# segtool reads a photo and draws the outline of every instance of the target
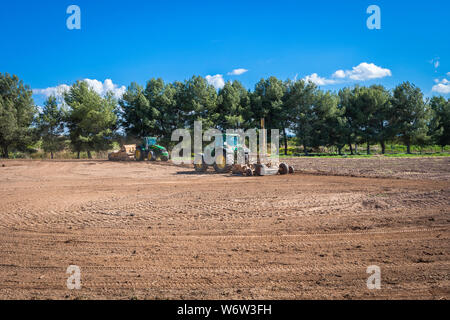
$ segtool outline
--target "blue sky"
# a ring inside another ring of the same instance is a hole
[[[273,75],[282,79],[307,78],[318,83],[323,89],[334,90],[357,83],[364,85],[379,83],[391,88],[400,82],[408,80],[421,87],[427,96],[442,93],[448,98],[450,74],[450,54],[449,1],[361,0],[333,1],[206,1],[98,0],[92,1],[78,0],[30,1],[0,1],[0,27],[2,34],[0,45],[0,71],[16,74],[34,89],[45,89],[83,79],[91,79],[94,85],[119,89],[133,81],[143,84],[152,77],[160,77],[167,81],[184,80],[194,75],[207,76],[222,75],[212,79],[241,80],[247,88],[252,88],[259,79]],[[67,7],[74,4],[81,8],[81,30],[68,30],[66,26]],[[366,25],[368,5],[377,4],[381,10],[381,30],[369,30]],[[238,68],[249,70],[241,75],[227,75]],[[34,94],[38,105],[45,99],[45,94]],[[110,78],[113,83],[103,83]]]

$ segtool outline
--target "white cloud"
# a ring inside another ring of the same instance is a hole
[[[227,75],[241,75],[249,71],[247,69],[239,68],[238,69],[234,69],[233,71],[228,73]]]
[[[357,66],[352,68],[352,70],[339,70],[334,73],[333,77],[342,79],[347,78],[353,80],[360,81],[364,81],[374,79],[383,78],[392,75],[391,70],[387,69],[374,65],[376,64],[363,62]]]
[[[331,79],[321,77],[316,73],[309,75],[304,78],[305,81],[314,83],[318,85],[328,85],[340,83],[346,81],[365,81],[375,79],[383,78],[392,75],[392,72],[388,69],[383,68],[375,65],[376,64],[363,62],[357,66],[352,68],[352,70],[338,70],[332,74]]]
[[[113,83],[111,79],[107,79],[103,82],[93,79],[83,79],[87,83],[90,88],[100,95],[104,96],[107,92],[111,92],[114,94],[115,98],[120,99],[126,91],[126,86],[119,86]],[[37,89],[33,90],[34,94],[38,94],[43,95],[47,97],[53,95],[57,97],[62,97],[63,93],[69,90],[71,86],[64,84],[55,87],[51,87],[44,89]]]
[[[449,94],[450,92],[450,81],[444,78],[444,79],[437,84],[432,87],[432,91],[435,92],[442,94]]]
[[[435,92],[443,94],[449,94],[450,92],[450,85],[446,85],[441,83],[434,86],[433,85],[432,91]]]
[[[212,85],[217,89],[221,89],[225,86],[225,82],[222,75],[220,74],[216,74],[218,75],[210,76],[212,75],[208,75],[204,78],[207,80],[208,84]]]
[[[334,79],[335,78],[345,78],[346,76],[346,75],[345,71],[341,70],[339,70],[337,71],[333,74]]]
[[[307,82],[311,82],[317,85],[328,85],[337,83],[337,81],[335,80],[323,78],[319,76],[318,75],[317,73],[313,73],[313,74],[306,76],[303,80]]]
[[[112,92],[117,99],[118,97],[118,99],[122,97],[126,90],[125,86],[123,86],[119,87],[119,86],[113,83],[111,79],[107,79],[102,83],[101,81],[89,79],[84,79],[84,80],[88,85],[88,86],[100,95],[105,96],[108,92]]]
[[[51,87],[44,89],[34,89],[33,92],[35,94],[43,95],[47,97],[53,96],[60,97],[62,96],[64,92],[68,91],[70,88],[71,87],[65,84],[63,84],[56,87]]]

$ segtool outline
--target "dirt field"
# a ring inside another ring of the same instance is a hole
[[[450,158],[388,159],[384,161],[368,159],[306,159],[293,161],[297,170],[320,174],[299,173],[289,176],[253,177],[207,174],[193,174],[191,169],[164,164],[136,163],[114,163],[103,161],[0,161],[0,298],[5,299],[194,299],[240,299],[371,299],[375,298],[450,299]],[[81,267],[82,290],[68,290],[66,269],[70,264]],[[381,290],[368,290],[366,268],[374,264],[381,268]],[[341,174],[345,176],[332,176],[327,173]]]
[[[297,172],[319,174],[345,176],[383,178],[412,179],[426,179],[450,181],[450,157],[431,157],[407,158],[371,157],[373,158],[355,158],[341,159],[337,158],[333,159],[309,158],[298,158],[289,160],[295,167]]]

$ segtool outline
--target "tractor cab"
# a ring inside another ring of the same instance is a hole
[[[142,140],[144,140],[145,149],[149,149],[148,148],[157,144],[157,138],[155,137],[146,137]]]
[[[240,136],[237,134],[224,134],[220,135],[216,135],[214,136],[215,140],[215,147],[218,148],[231,149],[235,151],[240,147],[242,147],[239,140],[240,140]],[[222,140],[220,139],[222,136]]]

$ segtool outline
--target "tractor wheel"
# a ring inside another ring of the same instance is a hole
[[[214,167],[216,173],[227,173],[231,171],[233,166],[227,163],[226,153],[225,152],[221,154],[219,154],[217,155],[215,160]]]
[[[138,161],[143,161],[144,159],[144,155],[142,151],[138,149],[136,149],[135,154],[135,160]]]
[[[263,175],[261,173],[262,169],[262,165],[258,164],[254,166],[256,167],[255,168],[254,175],[259,176]]]
[[[281,175],[285,175],[289,173],[289,168],[287,164],[283,163],[282,162],[279,166],[279,172]]]
[[[147,159],[150,161],[156,161],[156,156],[154,152],[153,151],[149,151],[148,154]]]
[[[170,161],[169,160],[169,157],[165,156],[161,156],[161,161],[166,162]]]
[[[204,162],[200,163],[202,164],[194,164],[194,168],[196,172],[201,173],[203,173],[207,171],[208,167],[208,165]]]
[[[289,174],[294,174],[295,172],[294,167],[293,166],[289,166]]]

